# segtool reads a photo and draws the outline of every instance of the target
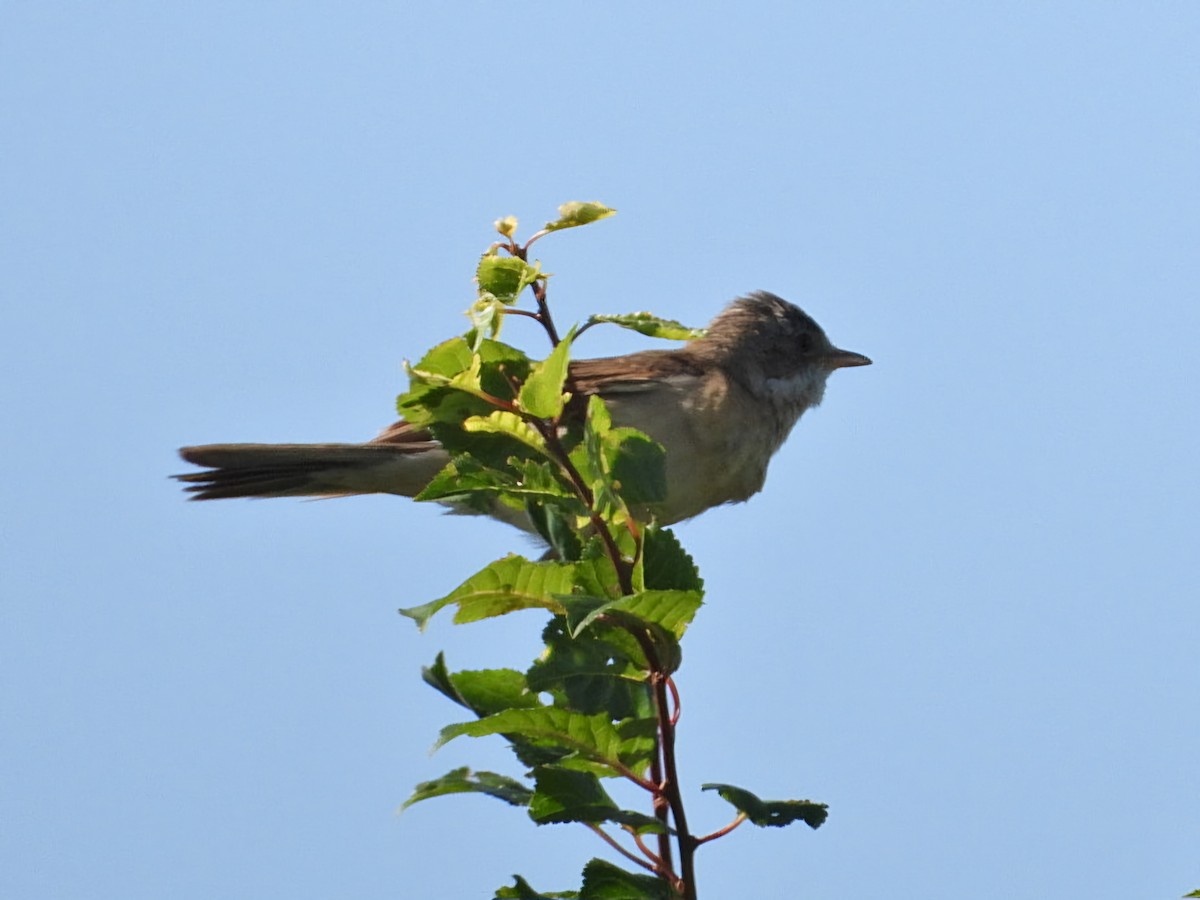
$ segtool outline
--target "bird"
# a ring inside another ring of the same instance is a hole
[[[827,378],[835,369],[869,365],[872,361],[862,354],[837,348],[817,323],[800,308],[769,292],[759,291],[734,299],[714,318],[701,335],[678,348],[646,350],[613,357],[574,360],[569,363],[567,388],[576,398],[597,395],[605,401],[614,425],[636,428],[665,447],[666,493],[650,511],[662,526],[681,522],[719,505],[744,501],[763,489],[769,462],[803,414],[823,400]],[[181,458],[205,469],[175,476],[195,500],[280,497],[325,497],[368,494],[417,495],[451,459],[428,429],[400,420],[366,443],[275,444],[210,444],[180,448]],[[537,530],[525,514],[497,502],[488,513],[533,534]]]

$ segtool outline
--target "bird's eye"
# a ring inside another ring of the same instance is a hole
[[[800,334],[797,340],[799,351],[802,353],[808,353],[812,348],[812,335],[806,332]]]

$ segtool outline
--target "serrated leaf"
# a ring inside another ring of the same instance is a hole
[[[515,479],[508,473],[495,470],[468,456],[458,456],[450,461],[413,499],[421,502],[455,499],[475,493],[496,494],[515,485]]]
[[[703,580],[693,559],[684,549],[671,529],[649,525],[643,532],[643,551],[641,561],[641,573],[646,589],[672,589],[703,592]]]
[[[600,539],[594,536],[585,544],[581,559],[576,569],[578,589],[581,593],[610,600],[618,598],[621,594],[620,578]]]
[[[599,603],[598,598],[574,596],[561,598],[572,637],[582,641],[592,631],[600,629],[607,640],[614,633],[625,632],[639,637],[639,649],[646,640],[653,648],[653,660],[649,663],[641,651],[635,658],[640,661],[643,668],[650,667],[672,674],[682,663],[682,653],[678,639],[674,633],[656,622],[626,610],[622,600]],[[648,599],[633,602],[653,611],[662,611],[655,608],[658,601]],[[667,607],[675,607],[675,615],[682,614],[676,603],[667,603]],[[623,598],[627,603],[632,598]],[[685,627],[685,622],[678,627]]]
[[[561,823],[575,821],[595,823],[606,821],[618,808],[603,788],[598,778],[592,774],[551,766],[544,766],[534,771],[535,789],[529,805],[529,816],[539,824]]]
[[[421,801],[435,797],[461,793],[479,793],[498,798],[515,806],[527,807],[534,794],[528,786],[517,780],[487,771],[473,772],[467,767],[453,770],[440,778],[418,784],[413,793],[402,805],[402,809]]]
[[[505,410],[496,410],[486,416],[473,416],[464,420],[462,424],[463,430],[472,433],[488,433],[506,436],[514,439],[529,447],[542,453],[546,452],[545,440],[529,423],[516,414]]]
[[[481,298],[488,295],[503,304],[510,305],[516,303],[522,291],[534,283],[538,278],[543,276],[538,265],[532,265],[516,257],[489,255],[483,255],[477,268],[476,277]]]
[[[443,376],[447,379],[470,367],[476,354],[462,337],[455,337],[439,344],[429,350],[412,368],[421,371]]]
[[[589,317],[588,324],[599,323],[607,323],[630,329],[647,336],[661,339],[685,341],[693,340],[704,335],[705,329],[688,327],[676,321],[660,318],[645,311],[623,314],[596,314]]]
[[[528,805],[530,817],[538,824],[551,824],[571,822],[584,822],[594,824],[605,822],[616,822],[640,834],[667,832],[661,822],[650,816],[638,812],[620,809],[607,794],[596,775],[555,766],[543,766],[534,771],[535,791]]]
[[[815,829],[825,822],[828,814],[827,804],[804,800],[764,801],[749,791],[728,784],[711,783],[702,785],[702,790],[715,790],[724,799],[745,815],[750,822],[761,827],[782,827],[801,820]]]
[[[466,623],[523,609],[540,608],[561,612],[561,605],[552,595],[570,593],[574,580],[573,565],[550,561],[534,562],[517,555],[511,554],[490,564],[444,597],[426,604],[400,610],[400,614],[413,619],[423,631],[432,616],[445,607],[454,604],[459,608],[453,619],[457,623]]]
[[[512,669],[465,670],[449,674],[450,680],[456,692],[470,709],[481,717],[512,708],[538,708],[543,705],[537,694],[530,691],[524,674]]]
[[[429,685],[456,703],[465,707],[470,708],[468,703],[458,692],[454,686],[448,669],[445,662],[444,653],[439,652],[432,666],[422,667],[422,679]]]
[[[642,737],[624,739],[606,714],[585,715],[551,707],[543,707],[536,709],[511,709],[474,721],[449,725],[442,729],[435,749],[460,736],[480,737],[497,734],[517,735],[538,745],[562,749],[584,760],[609,768],[625,764],[625,752],[639,758],[643,754]]]
[[[548,462],[510,457],[504,470],[495,469],[470,456],[458,455],[436,474],[414,499],[418,501],[433,501],[463,505],[485,514],[492,512],[496,501],[506,502],[509,507],[519,509],[532,502],[558,505],[575,516],[586,512],[581,502],[568,486],[555,477]]]
[[[651,504],[665,500],[667,493],[665,454],[663,446],[643,433],[631,428],[613,428],[603,437],[602,444],[605,455],[605,468],[625,504]]]
[[[535,693],[551,692],[556,704],[584,714],[606,713],[614,719],[643,718],[653,716],[653,707],[647,687],[646,663],[640,647],[630,635],[619,631],[590,633],[583,639],[572,639],[563,619],[557,616],[545,628],[542,635],[546,648],[541,657],[532,664],[525,676],[529,690]],[[565,606],[578,598],[563,598]]]
[[[545,360],[535,366],[521,387],[518,402],[523,411],[539,418],[553,420],[558,418],[569,395],[564,390],[568,367],[572,334],[565,338],[561,340]]]
[[[514,875],[514,885],[498,888],[492,900],[578,900],[580,894],[576,891],[570,891],[543,893],[534,890],[527,881],[518,875]]]
[[[577,634],[583,631],[598,618],[607,614],[622,613],[634,621],[660,627],[673,634],[676,639],[681,638],[702,603],[702,594],[697,591],[665,590],[647,590],[616,600],[602,603],[587,612],[573,624],[572,633]],[[569,622],[572,613],[578,610],[577,606],[564,604],[567,608]]]
[[[577,499],[572,489],[549,461],[513,458],[509,460],[509,465],[514,473],[518,490],[536,498],[555,497]]]
[[[595,394],[589,397],[582,439],[579,445],[570,452],[570,458],[592,490],[594,509],[613,524],[620,524],[627,516],[627,510],[612,483],[606,451],[605,440],[612,430],[611,416],[602,399]]]
[[[472,416],[485,415],[495,408],[497,397],[512,396],[511,386],[497,371],[511,359],[513,368],[522,369],[529,364],[522,354],[495,341],[480,341],[479,352],[473,352],[465,339],[457,338],[433,348],[417,365],[405,365],[410,381],[409,390],[397,398],[397,410],[410,424],[427,425],[439,422],[456,424]],[[499,359],[485,360],[484,352]]]
[[[586,421],[593,435],[598,439],[603,438],[612,428],[612,419],[606,405],[600,396],[594,394],[589,396],[586,414]]]
[[[626,871],[603,859],[595,858],[588,862],[583,871],[583,883],[578,900],[672,900],[674,893],[666,880],[652,876]]]
[[[582,548],[582,543],[572,522],[587,511],[577,496],[566,497],[549,502],[544,497],[542,502],[533,501],[527,504],[526,512],[536,531],[547,543],[557,558],[566,561],[575,561],[579,559]]]
[[[544,231],[555,231],[584,225],[616,214],[616,210],[597,202],[587,202],[573,201],[561,205],[558,209],[559,219],[546,223]]]

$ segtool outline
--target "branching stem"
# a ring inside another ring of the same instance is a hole
[[[653,854],[647,854],[651,861],[640,857],[623,847],[610,835],[599,826],[593,823],[586,823],[594,833],[620,854],[640,866],[656,874],[660,874]],[[636,841],[641,848],[641,841]]]

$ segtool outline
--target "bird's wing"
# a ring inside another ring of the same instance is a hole
[[[401,445],[414,452],[434,449],[441,447],[427,428],[414,425],[404,420],[399,420],[383,429],[376,437],[370,440],[368,444],[380,444]]]
[[[569,388],[577,395],[597,394],[604,396],[619,394],[639,393],[665,381],[682,378],[698,377],[703,374],[701,367],[687,352],[676,350],[650,350],[618,357],[576,360],[569,365]]]
[[[597,394],[605,398],[641,393],[669,379],[696,377],[702,374],[700,367],[688,354],[675,350],[650,350],[624,356],[575,360],[570,363],[567,388],[577,400],[570,407],[570,413],[582,420],[588,395]],[[369,444],[401,445],[414,452],[439,448],[439,444],[427,428],[399,420],[384,428]]]

